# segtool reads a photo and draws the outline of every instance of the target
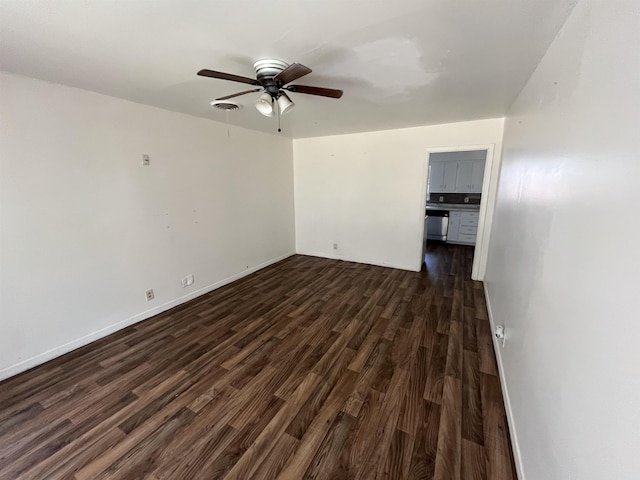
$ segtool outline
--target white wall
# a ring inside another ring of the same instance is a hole
[[[506,123],[501,178],[486,279],[493,321],[507,325],[507,342],[500,359],[521,457],[521,480],[609,479],[630,480],[640,477],[640,350],[638,346],[640,314],[640,215],[637,210],[640,187],[640,4],[630,1],[580,1],[509,113]]]
[[[293,141],[296,227],[296,251],[300,253],[414,270],[419,269],[421,242],[419,230],[424,214],[423,190],[426,179],[425,165],[429,148],[487,144],[495,144],[494,170],[498,170],[504,119],[489,119],[477,121],[345,135],[300,139]],[[487,213],[491,215],[492,205],[487,205]],[[338,243],[338,251],[333,250],[333,243]]]
[[[0,98],[0,378],[6,377],[178,303],[294,252],[292,145],[289,139],[233,127],[228,138],[225,124],[157,109],[98,94],[8,74],[0,74]],[[183,290],[180,278],[193,272],[196,284]],[[146,303],[143,291],[153,287],[156,300]],[[142,153],[150,154],[152,166],[141,166]]]

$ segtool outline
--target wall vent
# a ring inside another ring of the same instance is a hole
[[[212,107],[227,111],[231,111],[238,110],[242,107],[241,106],[235,103],[222,100],[218,101],[213,101],[209,103]]]

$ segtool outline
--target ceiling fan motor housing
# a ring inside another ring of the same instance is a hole
[[[265,91],[271,95],[275,100],[280,94],[281,85],[272,79],[289,66],[287,63],[283,61],[275,59],[262,59],[254,62],[254,71],[255,69],[257,79],[265,89]]]
[[[256,73],[257,79],[260,81],[273,78],[286,68],[289,67],[287,63],[283,61],[274,59],[262,59],[254,62],[254,69]]]

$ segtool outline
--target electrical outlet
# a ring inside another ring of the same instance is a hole
[[[333,250],[337,250],[338,248],[338,243],[333,243]]]
[[[506,346],[505,345],[506,338],[505,333],[505,327],[502,325],[497,325],[495,328],[495,332],[494,332],[497,339],[501,344],[502,347]]]
[[[153,289],[152,289],[145,291],[146,300],[149,301],[153,300],[154,298],[154,293]]]
[[[145,154],[143,154],[142,159],[142,165],[146,166],[150,165],[150,159],[149,155]]]
[[[183,288],[184,288],[188,286],[193,285],[194,281],[194,277],[193,274],[191,274],[187,276],[183,278],[182,277],[181,284]]]

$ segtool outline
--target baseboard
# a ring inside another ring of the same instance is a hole
[[[300,255],[304,255],[346,261],[390,268],[412,271],[420,271],[420,269],[416,269],[415,265],[409,266],[376,261],[354,257],[350,257],[334,254],[330,254],[317,252],[297,251],[296,253]]]
[[[509,429],[511,442],[513,450],[514,460],[519,480],[525,480],[520,449],[517,437],[515,425],[508,392],[508,388],[505,376],[501,354],[501,349],[493,332],[495,331],[495,324],[486,283],[483,283],[485,298],[491,329],[494,350],[496,357],[506,413]]]
[[[290,252],[267,261],[185,295],[143,312],[103,328],[84,336],[39,354],[0,370],[0,380],[3,380],[79,348],[119,330],[154,316],[199,296],[203,295],[287,258],[295,254],[295,252]]]

